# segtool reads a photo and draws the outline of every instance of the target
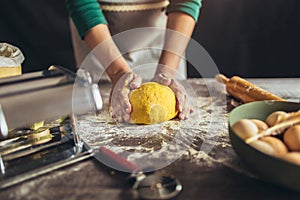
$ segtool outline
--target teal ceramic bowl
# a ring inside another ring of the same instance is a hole
[[[232,110],[229,115],[229,134],[231,143],[233,148],[242,161],[251,169],[253,173],[263,180],[283,187],[298,191],[300,192],[300,166],[281,159],[276,157],[270,156],[259,151],[247,144],[235,134],[231,127],[237,121],[244,118],[254,118],[262,120],[265,120],[268,115],[275,111],[281,111],[292,112],[296,111],[300,109],[300,103],[289,102],[271,101],[259,101],[241,105]]]

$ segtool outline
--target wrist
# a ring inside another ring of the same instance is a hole
[[[171,78],[175,78],[177,73],[177,68],[171,67],[168,65],[159,64],[156,70],[155,75],[163,74]]]
[[[129,67],[124,59],[125,58],[120,58],[118,59],[109,65],[109,66],[106,70],[107,73],[113,85],[126,73],[131,72],[131,71],[130,67]]]
[[[172,77],[173,78],[175,78],[177,73],[177,69],[181,59],[181,56],[176,54],[176,53],[165,50],[163,50],[159,60],[159,63],[157,67],[156,74],[163,73],[168,75]]]
[[[113,85],[115,85],[122,76],[127,73],[131,71],[130,70],[126,71],[128,70],[122,70],[115,72],[113,75],[109,76]]]

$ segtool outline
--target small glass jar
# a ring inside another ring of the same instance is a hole
[[[0,43],[0,78],[8,77],[13,76],[21,75],[22,73],[22,64],[24,60],[25,59],[23,54],[20,49],[10,44],[6,43]]]

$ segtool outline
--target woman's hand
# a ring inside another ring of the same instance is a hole
[[[183,85],[166,73],[157,73],[152,80],[153,81],[169,87],[175,93],[176,99],[176,108],[178,111],[178,117],[180,120],[184,120],[188,118],[189,113],[193,112],[192,111],[188,104],[188,99],[186,91]]]
[[[142,81],[141,77],[140,77],[136,74],[132,72],[126,72],[116,81],[112,88],[110,96],[110,110],[113,118],[117,119],[117,121],[122,122],[129,122],[130,118],[131,108],[132,110],[131,105],[129,99],[129,95],[131,91],[137,88],[141,85]]]

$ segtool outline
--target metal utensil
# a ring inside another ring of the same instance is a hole
[[[26,127],[37,122],[46,120],[49,121],[54,120],[62,116],[66,116],[72,114],[72,113],[78,115],[98,111],[102,109],[102,101],[100,91],[98,85],[91,82],[89,74],[83,70],[78,70],[77,75],[63,68],[63,67],[56,66],[51,68],[51,70],[47,70],[25,74],[21,76],[11,77],[0,80],[0,138],[7,138],[9,130]]]
[[[143,173],[143,171],[138,166],[112,151],[104,147],[100,147],[99,151],[94,152],[94,157],[101,162],[109,166],[115,166],[122,171],[131,172],[131,176],[134,180],[132,185],[132,189],[137,193],[138,197],[145,199],[168,199],[172,198],[176,196],[181,192],[183,187],[179,180],[172,176],[168,175],[153,174],[147,175]]]
[[[1,182],[0,189],[6,188],[12,186],[16,184],[36,177],[47,173],[66,166],[94,157],[101,162],[109,166],[118,166],[118,170],[122,171],[131,172],[131,174],[128,182],[133,180],[132,187],[134,194],[141,198],[146,199],[169,199],[174,197],[180,193],[182,189],[182,185],[179,180],[172,176],[168,175],[163,175],[153,174],[147,175],[143,173],[143,170],[140,170],[138,166],[112,151],[104,147],[100,147],[99,149],[90,149],[85,144],[84,149],[89,149],[81,152],[77,152],[74,148],[73,150],[73,155],[66,159],[56,162],[47,165],[34,170],[26,172],[16,176],[7,179]],[[4,170],[4,166],[0,167],[0,168]]]
[[[163,176],[152,174],[154,175],[147,176],[139,182],[139,183],[135,189],[137,190],[139,196],[144,199],[169,199],[174,197],[180,193],[182,189],[182,184],[176,178],[169,176]]]

